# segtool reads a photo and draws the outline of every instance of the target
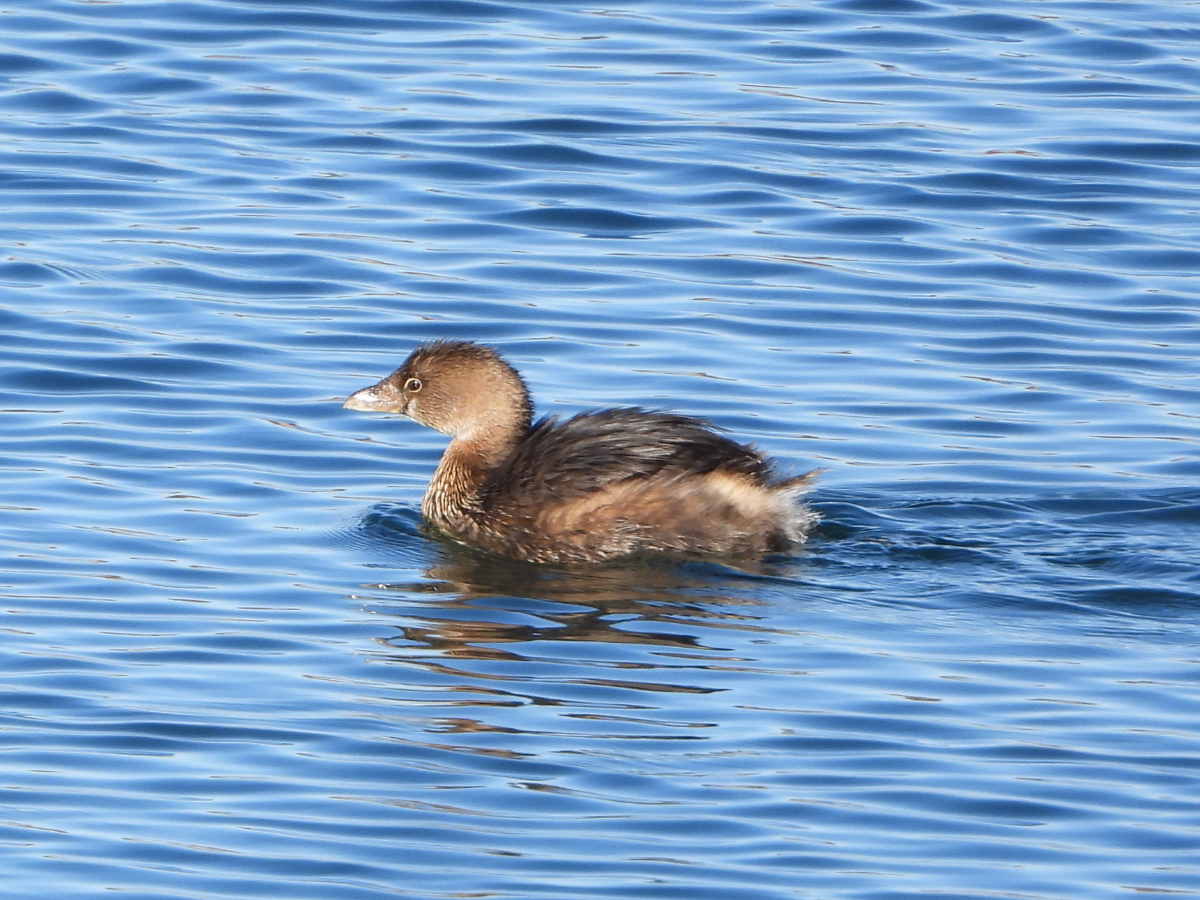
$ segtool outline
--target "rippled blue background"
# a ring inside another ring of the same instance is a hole
[[[1195,3],[852,0],[792,4],[621,2],[604,6],[466,0],[33,2],[0,11],[2,446],[0,450],[0,861],[6,897],[555,898],[1113,898],[1200,895],[1200,402],[1200,178],[1200,8]],[[814,500],[825,520],[809,548],[756,574],[697,564],[566,573],[482,559],[423,536],[416,505],[445,439],[408,422],[343,412],[343,396],[392,369],[419,340],[444,335],[497,343],[526,374],[544,413],[634,403],[708,416],[778,457],[786,468],[828,467]]]

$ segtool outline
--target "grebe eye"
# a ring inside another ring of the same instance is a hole
[[[411,393],[415,393],[420,391],[422,387],[422,382],[416,378],[410,378],[405,382],[404,389],[405,391]]]

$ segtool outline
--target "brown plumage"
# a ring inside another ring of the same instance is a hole
[[[552,416],[533,424],[530,395],[520,375],[490,347],[463,341],[437,341],[420,345],[399,369],[375,385],[356,392],[343,404],[349,409],[400,413],[452,437],[421,504],[422,513],[431,524],[457,540],[498,554],[535,562],[598,562],[642,551],[757,558],[803,541],[816,517],[799,500],[814,475],[777,479],[771,463],[757,451],[723,436],[704,420],[635,408],[618,408],[583,414],[563,422]]]

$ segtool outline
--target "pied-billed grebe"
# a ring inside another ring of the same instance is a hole
[[[562,423],[552,416],[533,424],[531,398],[522,377],[492,348],[470,342],[444,340],[421,344],[400,368],[376,384],[352,394],[343,404],[347,409],[400,413],[452,437],[422,501],[421,512],[430,523],[457,540],[501,555],[534,562],[597,562],[644,551],[757,558],[803,541],[816,516],[798,500],[815,474],[779,480],[765,456],[720,434],[701,419],[624,407],[582,414]]]

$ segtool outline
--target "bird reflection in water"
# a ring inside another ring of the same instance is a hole
[[[595,566],[573,568],[521,562],[493,556],[431,535],[419,535],[410,516],[401,513],[393,517],[377,507],[361,524],[376,537],[418,541],[426,547],[425,580],[367,584],[379,601],[391,593],[404,598],[402,634],[382,641],[411,661],[415,652],[435,651],[440,658],[522,659],[514,645],[548,641],[649,645],[696,653],[716,652],[726,664],[730,660],[717,648],[707,648],[702,641],[721,628],[771,631],[756,610],[764,583],[792,583],[796,559],[757,563],[754,569],[735,569],[718,563],[648,557]],[[703,623],[703,639],[696,625]]]

